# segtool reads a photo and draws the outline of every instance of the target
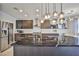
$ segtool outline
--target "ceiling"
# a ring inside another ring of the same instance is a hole
[[[39,15],[37,17],[41,18],[41,12],[43,16],[45,13],[45,5],[47,4],[42,3],[44,4],[38,3],[0,3],[1,10],[0,8],[0,10],[18,19],[29,19],[27,20],[36,18],[36,15]],[[79,3],[64,3],[62,4],[63,6],[63,11],[65,15],[66,16],[70,16],[79,15],[79,11],[78,13],[79,7]],[[52,16],[53,13],[53,3],[49,3],[49,11]],[[58,3],[56,3],[56,9],[59,14],[60,12],[60,4]],[[19,12],[20,9],[24,11],[23,12]],[[36,12],[36,9],[39,9],[39,12]],[[16,10],[17,7],[18,10]],[[26,15],[26,16],[23,15],[27,14]],[[42,5],[42,9],[41,7]]]

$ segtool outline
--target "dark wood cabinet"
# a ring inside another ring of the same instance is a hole
[[[41,28],[44,29],[49,29],[50,27],[50,21],[49,20],[45,20],[44,23],[41,23]]]
[[[16,20],[16,29],[32,29],[33,27],[33,20]]]
[[[8,43],[9,45],[12,41],[13,43],[13,24],[11,23],[9,23],[8,28]]]
[[[41,34],[41,36],[37,34],[38,35],[30,34],[26,34],[20,33],[16,33],[15,36],[16,42],[20,42],[20,44],[28,44],[37,43],[35,44],[39,43],[38,44],[40,43],[50,45],[56,45],[57,43],[58,38],[58,34],[47,34],[49,33],[45,34]],[[35,43],[34,41],[35,38]],[[39,39],[40,39],[40,40],[39,41]]]
[[[33,35],[32,34],[28,34],[16,33],[15,36],[15,40],[17,41],[21,41],[22,42],[23,41],[32,42],[33,38]]]
[[[23,22],[22,20],[16,20],[16,29],[20,29],[24,27],[22,27],[23,25],[22,26]]]

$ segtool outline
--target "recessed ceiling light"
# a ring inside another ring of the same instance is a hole
[[[36,12],[39,12],[39,9],[36,9]]]
[[[27,16],[27,14],[23,15],[26,16]]]
[[[23,12],[22,8],[21,10],[20,8],[19,12]]]
[[[35,15],[38,17],[39,17],[39,14]]]

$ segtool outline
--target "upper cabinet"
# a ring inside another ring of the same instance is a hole
[[[50,27],[50,21],[49,20],[45,20],[44,23],[41,23],[41,28],[44,29],[49,29]]]
[[[33,20],[16,20],[16,29],[32,29],[33,27]]]
[[[44,23],[41,23],[41,29],[58,29],[58,25],[57,24],[53,25],[50,23],[50,20],[45,20]]]

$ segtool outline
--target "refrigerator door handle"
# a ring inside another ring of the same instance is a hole
[[[8,45],[9,43],[9,27],[8,29]]]

